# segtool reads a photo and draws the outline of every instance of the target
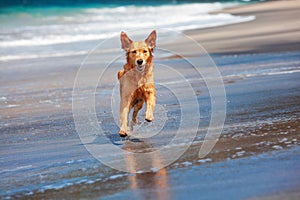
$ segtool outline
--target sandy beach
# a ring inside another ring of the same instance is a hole
[[[283,0],[258,3],[225,9],[214,13],[228,13],[241,16],[256,16],[253,21],[211,28],[184,31],[184,33],[202,45],[218,67],[225,85],[227,106],[226,119],[222,134],[212,151],[205,158],[199,158],[198,153],[209,124],[211,113],[211,101],[209,92],[203,80],[190,81],[197,90],[196,98],[199,103],[201,116],[198,133],[189,149],[177,160],[168,166],[158,171],[136,174],[117,171],[104,165],[93,157],[83,145],[75,128],[72,106],[72,93],[76,74],[85,55],[18,60],[14,60],[0,63],[0,180],[0,199],[167,199],[299,199],[300,177],[300,79],[300,0]],[[118,129],[107,103],[111,97],[104,95],[112,89],[111,84],[116,81],[115,75],[120,66],[112,66],[104,79],[105,85],[95,89],[90,81],[97,76],[97,67],[106,65],[108,60],[115,57],[114,52],[105,52],[101,60],[91,59],[87,64],[90,70],[84,75],[86,82],[80,88],[82,99],[95,91],[95,109],[98,120],[110,141],[119,141],[117,133]],[[167,111],[167,122],[162,134],[152,139],[138,140],[127,140],[118,147],[139,152],[150,151],[169,142],[179,118],[178,111],[180,107],[176,99],[163,87],[158,86],[158,104]],[[188,69],[189,65],[182,58],[175,55],[155,57],[157,64]],[[184,44],[182,39],[157,45],[162,48],[176,48],[185,50],[187,57],[193,61],[197,56],[188,44]],[[134,157],[125,158],[129,167],[134,168],[134,160],[140,159]],[[157,77],[166,78],[163,69],[157,68]],[[163,162],[158,158],[146,159],[143,162]],[[104,146],[108,144],[100,138],[93,142]],[[164,116],[157,115],[157,120],[153,126],[160,124]],[[179,84],[175,87],[184,94],[186,88]],[[117,162],[117,156],[111,155],[111,160]],[[188,107],[192,119],[193,107]],[[177,82],[173,77],[168,77],[173,82]],[[189,104],[188,95],[185,103]]]
[[[260,53],[269,52],[292,51],[296,51],[300,49],[299,35],[300,31],[299,12],[300,2],[297,0],[292,0],[290,1],[277,1],[265,2],[226,9],[219,13],[230,13],[235,15],[246,16],[253,15],[255,16],[255,20],[248,22],[237,24],[224,26],[202,30],[185,31],[188,35],[200,43],[210,53]]]

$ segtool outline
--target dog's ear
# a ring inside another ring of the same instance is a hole
[[[126,33],[122,31],[120,37],[122,46],[122,50],[123,49],[127,52],[129,51],[131,43],[132,43],[132,40],[128,37]]]
[[[149,48],[151,49],[155,48],[156,44],[156,32],[154,29],[150,34],[145,41]]]

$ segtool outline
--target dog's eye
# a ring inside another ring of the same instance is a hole
[[[133,50],[131,53],[135,54],[136,52],[136,50]]]
[[[146,53],[149,51],[145,50],[142,52]]]

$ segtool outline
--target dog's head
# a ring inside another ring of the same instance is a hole
[[[134,42],[129,38],[125,32],[121,32],[121,34],[120,39],[121,37],[122,48],[126,51],[127,55],[127,61],[131,66],[135,66],[138,71],[143,71],[147,63],[151,63],[152,61],[152,52],[154,48],[156,45],[156,32],[155,30],[150,33],[150,34],[145,41],[140,41]]]

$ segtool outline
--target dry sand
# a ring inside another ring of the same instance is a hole
[[[218,13],[230,13],[234,15],[247,16],[256,16],[255,20],[248,22],[224,26],[212,28],[187,31],[185,33],[197,41],[210,53],[229,53],[262,52],[268,52],[289,51],[300,50],[300,0],[284,0],[282,1],[277,1],[265,2],[226,9]]]

